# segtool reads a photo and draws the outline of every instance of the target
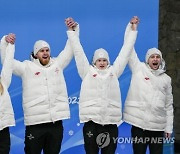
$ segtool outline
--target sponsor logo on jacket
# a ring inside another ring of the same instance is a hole
[[[40,72],[36,72],[35,75],[40,75]]]
[[[150,80],[150,78],[149,77],[145,77],[145,80]]]

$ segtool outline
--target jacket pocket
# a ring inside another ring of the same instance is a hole
[[[142,107],[143,103],[136,101],[126,101],[125,104],[125,106],[135,107],[139,108],[137,107]]]
[[[79,103],[80,107],[84,107],[93,106],[97,106],[98,104],[98,100],[96,99],[94,100],[83,102],[80,101]]]
[[[29,108],[41,103],[45,101],[45,96],[43,96],[41,97],[36,99],[32,101],[25,103],[24,106],[25,108]]]
[[[113,101],[111,100],[109,104],[109,106],[111,106],[121,108],[121,106],[120,102]]]
[[[161,118],[166,117],[166,112],[164,107],[155,107],[153,110],[154,115],[158,116],[159,117],[163,117]]]
[[[54,104],[56,108],[56,110],[60,109],[64,109],[65,110],[69,109],[69,105],[68,98],[60,96],[56,97]]]
[[[57,99],[56,100],[64,102],[67,102],[69,100],[65,97],[59,96],[55,98]]]

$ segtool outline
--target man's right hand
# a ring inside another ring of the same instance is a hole
[[[140,19],[136,16],[134,16],[130,21],[130,23],[133,25],[131,26],[132,30],[137,30],[137,27],[140,21]]]
[[[77,24],[72,17],[69,17],[65,19],[65,23],[69,30],[74,30],[74,29],[77,25]]]
[[[14,44],[16,39],[16,38],[15,34],[11,33],[9,33],[5,38],[6,42],[9,43]]]

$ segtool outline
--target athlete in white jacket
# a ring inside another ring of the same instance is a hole
[[[3,64],[0,76],[0,154],[9,154],[10,150],[10,136],[9,127],[11,126],[15,126],[15,122],[13,109],[10,96],[8,92],[8,89],[11,82],[12,74],[12,65],[14,54],[14,44],[7,43],[6,54],[4,61],[2,62]],[[0,50],[2,50],[3,49],[1,45],[0,46]]]
[[[133,139],[133,146],[134,154],[145,154],[148,144],[149,146],[151,154],[163,154],[163,137],[165,131],[165,137],[170,137],[172,132],[173,126],[173,100],[171,83],[171,79],[165,72],[165,63],[162,57],[162,53],[156,48],[152,48],[147,51],[146,55],[146,59],[145,63],[139,61],[139,59],[136,54],[135,50],[133,50],[128,64],[132,72],[132,77],[130,86],[129,90],[125,104],[123,115],[123,120],[128,123],[132,125],[132,129],[131,131]],[[130,30],[130,26],[126,28],[125,36],[125,40]]]
[[[66,86],[63,73],[63,69],[68,65],[73,56],[73,53],[69,45],[68,41],[63,51],[59,54],[57,58],[50,58],[50,47],[48,43],[42,40],[35,41],[33,55],[34,53],[34,58],[32,61],[26,60],[22,62],[15,60],[13,62],[13,72],[22,78],[23,94],[23,103],[24,119],[26,127],[25,138],[25,154],[40,154],[43,149],[44,153],[57,154],[60,152],[61,144],[63,136],[63,129],[62,120],[70,118],[70,113]],[[2,39],[2,45],[6,47],[6,41],[12,38],[12,35],[9,35]],[[71,20],[72,26],[76,25],[72,18]]]
[[[132,29],[128,35],[128,39],[124,43],[122,48],[118,56],[112,66],[110,64],[108,53],[102,48],[96,50],[93,57],[93,63],[91,66],[88,61],[81,45],[79,39],[76,34],[72,31],[68,31],[68,36],[74,52],[76,63],[80,77],[82,78],[82,82],[80,94],[79,108],[79,112],[80,122],[85,123],[83,128],[83,132],[85,145],[85,150],[87,154],[98,154],[100,146],[102,154],[114,154],[118,143],[114,141],[118,136],[118,126],[121,122],[122,113],[121,108],[121,96],[118,79],[122,73],[128,61],[130,54],[135,42],[137,34],[136,28],[139,21],[138,17],[134,17],[131,21],[131,27]],[[104,140],[102,140],[101,135],[104,135],[107,139],[105,145],[100,142]],[[66,24],[68,25],[68,21]]]

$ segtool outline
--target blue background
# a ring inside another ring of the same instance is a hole
[[[21,61],[29,59],[35,41],[41,39],[45,40],[51,45],[51,54],[53,57],[58,55],[60,51],[64,48],[67,39],[66,32],[66,27],[64,23],[64,19],[70,16],[72,17],[80,24],[81,30],[80,34],[81,42],[88,58],[91,61],[93,54],[96,49],[101,47],[107,50],[109,53],[111,63],[114,61],[122,45],[124,30],[131,17],[135,15],[139,16],[140,20],[139,31],[135,47],[139,57],[143,62],[146,51],[149,48],[158,46],[158,20],[159,0],[149,0],[151,1],[140,0],[136,1],[132,0],[0,0],[0,37],[11,32],[16,34],[16,49],[15,58]],[[78,111],[79,90],[80,88],[81,80],[77,73],[77,70],[73,59],[69,66],[65,69],[64,73],[67,84],[71,114],[71,119],[63,121],[64,127],[64,135],[61,152],[63,154],[70,154],[75,153],[80,154],[84,153],[83,145],[82,128],[83,124],[79,124]],[[9,91],[11,96],[15,114],[16,122],[16,126],[11,128],[11,139],[12,143],[11,150],[11,154],[20,154],[24,153],[24,126],[22,106],[22,94],[21,79],[13,75],[12,82]],[[123,104],[127,93],[131,76],[131,73],[127,67],[120,79]],[[131,144],[122,143],[118,145],[116,154],[132,154],[132,149]],[[119,128],[119,136],[128,137],[130,136],[130,126],[124,122]],[[164,144],[164,153],[173,153],[172,144]]]

